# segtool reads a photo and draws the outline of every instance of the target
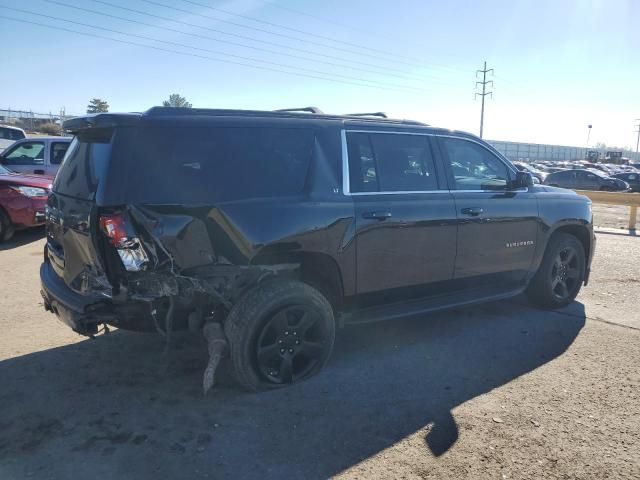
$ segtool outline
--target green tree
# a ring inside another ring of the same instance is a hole
[[[94,98],[90,100],[90,101],[87,107],[87,113],[91,114],[94,113],[99,113],[108,112],[109,108],[109,104],[105,101],[99,98]]]
[[[192,104],[187,101],[186,98],[176,93],[170,95],[168,100],[163,101],[163,107],[174,107],[191,108]]]

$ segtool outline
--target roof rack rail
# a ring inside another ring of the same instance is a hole
[[[307,107],[297,108],[279,109],[274,111],[279,112],[308,112],[314,114],[323,114],[323,113],[319,108],[311,106]]]
[[[373,117],[388,118],[387,115],[383,112],[373,112],[371,113],[355,113],[347,114],[344,116],[359,117],[367,117],[371,116]]]

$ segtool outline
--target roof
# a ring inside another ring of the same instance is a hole
[[[349,120],[368,123],[406,125],[425,127],[429,125],[417,121],[394,119],[390,119],[380,112],[373,113],[340,115],[325,114],[315,107],[309,107],[271,111],[224,109],[179,108],[173,107],[153,107],[144,113],[100,113],[73,118],[64,122],[63,128],[71,132],[88,128],[112,127],[118,125],[132,125],[144,118],[209,117],[250,117],[326,120],[338,120],[342,121]]]
[[[71,142],[73,137],[69,136],[63,136],[43,135],[39,135],[35,134],[35,135],[28,134],[26,138],[17,141],[33,141],[44,140],[68,142]]]
[[[23,132],[24,134],[24,130],[21,128],[14,126],[7,125],[3,124],[0,124],[0,128],[6,128]]]

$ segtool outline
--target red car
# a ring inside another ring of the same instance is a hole
[[[53,178],[40,175],[25,175],[13,173],[0,165],[0,241],[6,241],[13,237],[14,230],[43,225],[45,220],[45,209]]]

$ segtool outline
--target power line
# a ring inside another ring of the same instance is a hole
[[[315,19],[330,24],[335,25],[344,29],[366,34],[373,37],[390,39],[390,36],[381,36],[380,32],[376,32],[348,25],[323,16],[316,15],[279,4],[275,1],[264,1],[263,4],[272,7],[297,15]],[[429,65],[440,69],[452,71],[460,73],[467,73],[468,70],[458,67],[430,62]],[[411,60],[422,62],[423,60],[413,57],[401,56],[404,58]],[[427,49],[432,48],[432,45],[422,44],[422,48]],[[462,59],[462,56],[449,54],[446,56]]]
[[[278,28],[305,35],[330,41],[336,43],[340,43],[373,52],[396,58],[399,57],[414,61],[417,61],[417,59],[393,53],[354,43],[345,41],[299,29],[268,21],[251,16],[242,14],[217,7],[215,7],[191,0],[181,0],[186,3],[187,3],[214,11],[221,12],[225,14]],[[142,0],[148,3],[158,4],[156,2]]]
[[[183,25],[202,29],[224,35],[247,40],[254,42],[278,47],[296,51],[303,53],[356,64],[398,73],[405,73],[400,70],[390,68],[383,66],[373,64],[334,56],[320,53],[304,49],[265,40],[256,39],[245,35],[231,33],[216,29],[191,23],[176,19],[125,7],[107,2],[102,1],[101,3],[117,9]],[[100,15],[131,22],[136,23],[136,21],[110,14],[70,4],[56,0],[42,0],[46,2],[86,12]],[[437,79],[440,77],[421,76],[425,78],[433,78]],[[281,53],[281,55],[291,55],[289,54]],[[166,28],[164,27],[154,27],[157,28]]]
[[[1,8],[42,17],[58,21],[109,32],[157,42],[189,49],[192,49],[214,54],[271,65],[278,67],[289,68],[321,75],[330,75],[325,72],[317,70],[283,64],[275,62],[237,55],[194,46],[181,43],[163,40],[147,36],[124,32],[117,30],[99,26],[74,21],[21,9],[17,9],[0,5]],[[332,76],[354,81],[364,82],[397,88],[404,88],[418,91],[422,91],[419,88],[382,82],[337,74],[331,74]]]
[[[175,50],[118,39],[96,34],[79,31],[62,27],[49,25],[33,21],[0,15],[0,18],[4,19],[38,26],[60,31],[64,31],[85,36],[107,40],[119,43],[151,49],[164,52],[230,64],[256,69],[321,80],[350,85],[386,90],[398,90],[398,89],[337,79],[334,78],[289,71],[263,66],[253,65],[237,61],[214,58],[209,56]]]
[[[322,47],[353,54],[374,58],[380,60],[379,55],[359,52],[346,48],[342,48],[311,40],[305,39],[290,35],[271,31],[261,28],[246,25],[228,20],[215,17],[187,10],[152,0],[141,0],[147,3],[183,13],[225,23],[238,27],[252,30],[281,37],[300,42],[311,44]],[[418,65],[400,60],[396,59],[385,59],[385,61],[394,63],[403,64],[414,67]],[[113,6],[112,3],[101,0],[92,0],[94,2]]]
[[[486,78],[487,73],[491,72],[492,75],[494,71],[493,69],[487,69],[487,63],[485,60],[484,65],[484,69],[476,71],[476,77],[477,79],[478,73],[482,73],[483,81],[476,81],[476,89],[478,85],[482,85],[482,93],[475,92],[475,96],[481,96],[481,101],[482,103],[481,108],[480,131],[479,137],[481,138],[483,137],[484,115],[485,101],[485,97],[490,94],[492,98],[492,91],[487,93],[486,87],[489,83],[493,88],[493,81],[491,80],[487,81]]]
[[[363,33],[370,35],[378,35],[370,31],[352,26],[349,26],[343,23],[324,17],[312,14],[281,5],[274,1],[264,1],[264,5],[266,5],[301,16],[305,16],[311,18],[335,25],[345,29],[357,31]]]
[[[103,12],[85,8],[53,0],[44,0],[46,2],[102,16],[157,29],[178,33],[184,35],[226,44],[248,49],[297,59],[307,61],[311,60],[315,62],[335,67],[345,68],[356,71],[378,74],[384,74],[391,77],[402,79],[420,81],[424,80],[424,78],[403,74],[392,73],[396,70],[389,71],[383,67],[372,66],[378,70],[359,67],[348,63],[338,63],[315,59],[310,59],[308,55],[306,56],[283,52],[266,48],[242,43],[184,31],[169,27],[156,25],[149,23]],[[236,35],[201,26],[150,14],[146,15],[190,26],[204,29],[231,36],[250,40],[255,42],[262,43],[258,40],[240,35]],[[304,50],[301,51],[318,55],[322,57],[341,59]],[[263,42],[269,45],[272,42]],[[280,46],[277,42],[275,46]],[[290,48],[286,46],[282,46],[284,48]]]

